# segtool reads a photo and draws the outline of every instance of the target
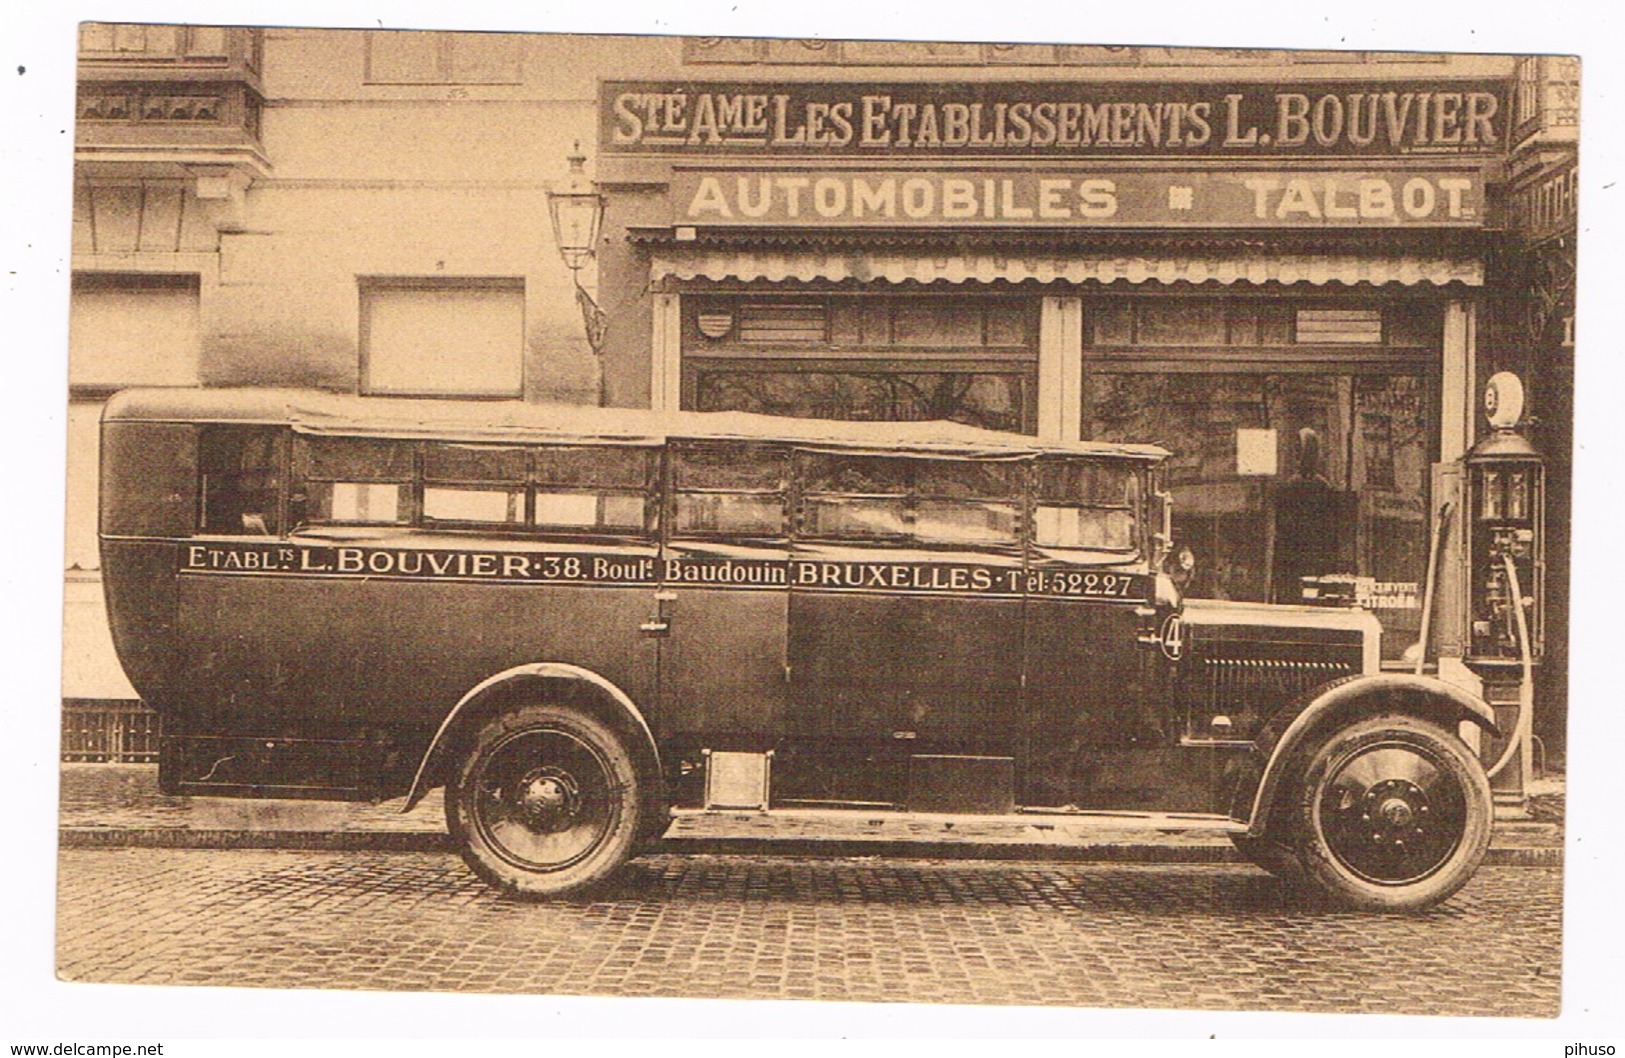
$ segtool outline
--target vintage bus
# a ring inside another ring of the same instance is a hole
[[[664,832],[674,814],[741,810],[791,818],[851,813],[944,821],[966,817],[1225,830],[1248,859],[1357,907],[1416,908],[1442,900],[1467,881],[1485,853],[1493,817],[1489,784],[1460,730],[1494,725],[1485,703],[1437,679],[1379,671],[1379,622],[1355,605],[1277,606],[1182,599],[1172,577],[1162,449],[1142,444],[1050,443],[947,423],[850,423],[746,415],[373,398],[281,390],[126,391],[107,404],[102,431],[100,531],[111,632],[130,680],[162,716],[161,788],[173,794],[372,800],[404,797],[407,809],[443,785],[448,826],[471,869],[490,884],[524,897],[563,893],[596,883]]]

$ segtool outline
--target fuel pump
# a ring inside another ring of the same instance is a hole
[[[1465,665],[1482,680],[1484,699],[1494,708],[1501,735],[1487,740],[1481,749],[1497,803],[1522,805],[1529,785],[1534,672],[1543,651],[1544,533],[1544,459],[1516,428],[1523,412],[1523,388],[1517,377],[1504,371],[1489,379],[1484,402],[1492,430],[1464,456],[1465,567],[1468,581]]]

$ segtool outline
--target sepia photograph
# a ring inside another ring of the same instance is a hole
[[[653,999],[835,1003],[1549,1020],[1565,1012],[1565,888],[1570,728],[1581,56],[1436,48],[1432,39],[1324,48],[1091,41],[1088,20],[1055,21],[1044,40],[911,39],[832,22],[827,34],[561,33],[365,17],[348,26],[120,16],[116,4],[75,25],[62,389],[37,395],[66,414],[53,968],[63,985],[598,997],[629,1013]]]

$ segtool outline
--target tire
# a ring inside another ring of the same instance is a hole
[[[641,782],[631,754],[614,730],[582,711],[554,705],[532,704],[504,711],[481,726],[461,761],[446,798],[447,825],[469,868],[482,880],[505,893],[531,899],[574,893],[605,880],[631,856],[640,826]]]
[[[1484,857],[1494,819],[1489,783],[1479,762],[1455,734],[1411,716],[1388,715],[1363,719],[1330,735],[1309,756],[1300,786],[1298,856],[1308,880],[1336,903],[1363,909],[1396,911],[1424,909],[1445,900],[1468,881]]]

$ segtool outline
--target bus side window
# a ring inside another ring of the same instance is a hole
[[[295,476],[303,488],[299,505],[305,520],[315,524],[408,524],[412,521],[411,498],[414,469],[414,442],[365,438],[301,436],[295,444]]]
[[[786,501],[789,473],[789,451],[769,445],[749,442],[690,442],[671,445],[674,534],[731,535],[778,538],[786,535]]]
[[[529,477],[534,489],[534,524],[543,528],[637,534],[649,533],[656,527],[650,516],[651,450],[632,446],[550,446],[534,449]]]
[[[803,491],[803,535],[816,539],[889,540],[923,545],[1017,547],[1019,543],[1021,479],[1019,465],[1006,462],[800,453],[797,470]]]
[[[280,512],[284,451],[283,433],[275,427],[210,425],[201,430],[199,441],[199,465],[201,484],[199,528],[205,533],[275,535],[282,531]]]
[[[1022,489],[1021,465],[1011,462],[960,460],[920,460],[915,478],[916,503],[915,536],[921,543],[1019,547],[1020,541],[1020,512]]]
[[[508,525],[520,525],[525,520],[525,492],[528,451],[522,448],[450,443],[427,443],[423,451],[423,519],[428,525],[439,522]]]
[[[1135,468],[1082,459],[1050,459],[1037,462],[1034,473],[1034,543],[1042,546],[1131,553],[1138,548],[1139,528],[1135,517],[1139,504],[1139,478]]]

